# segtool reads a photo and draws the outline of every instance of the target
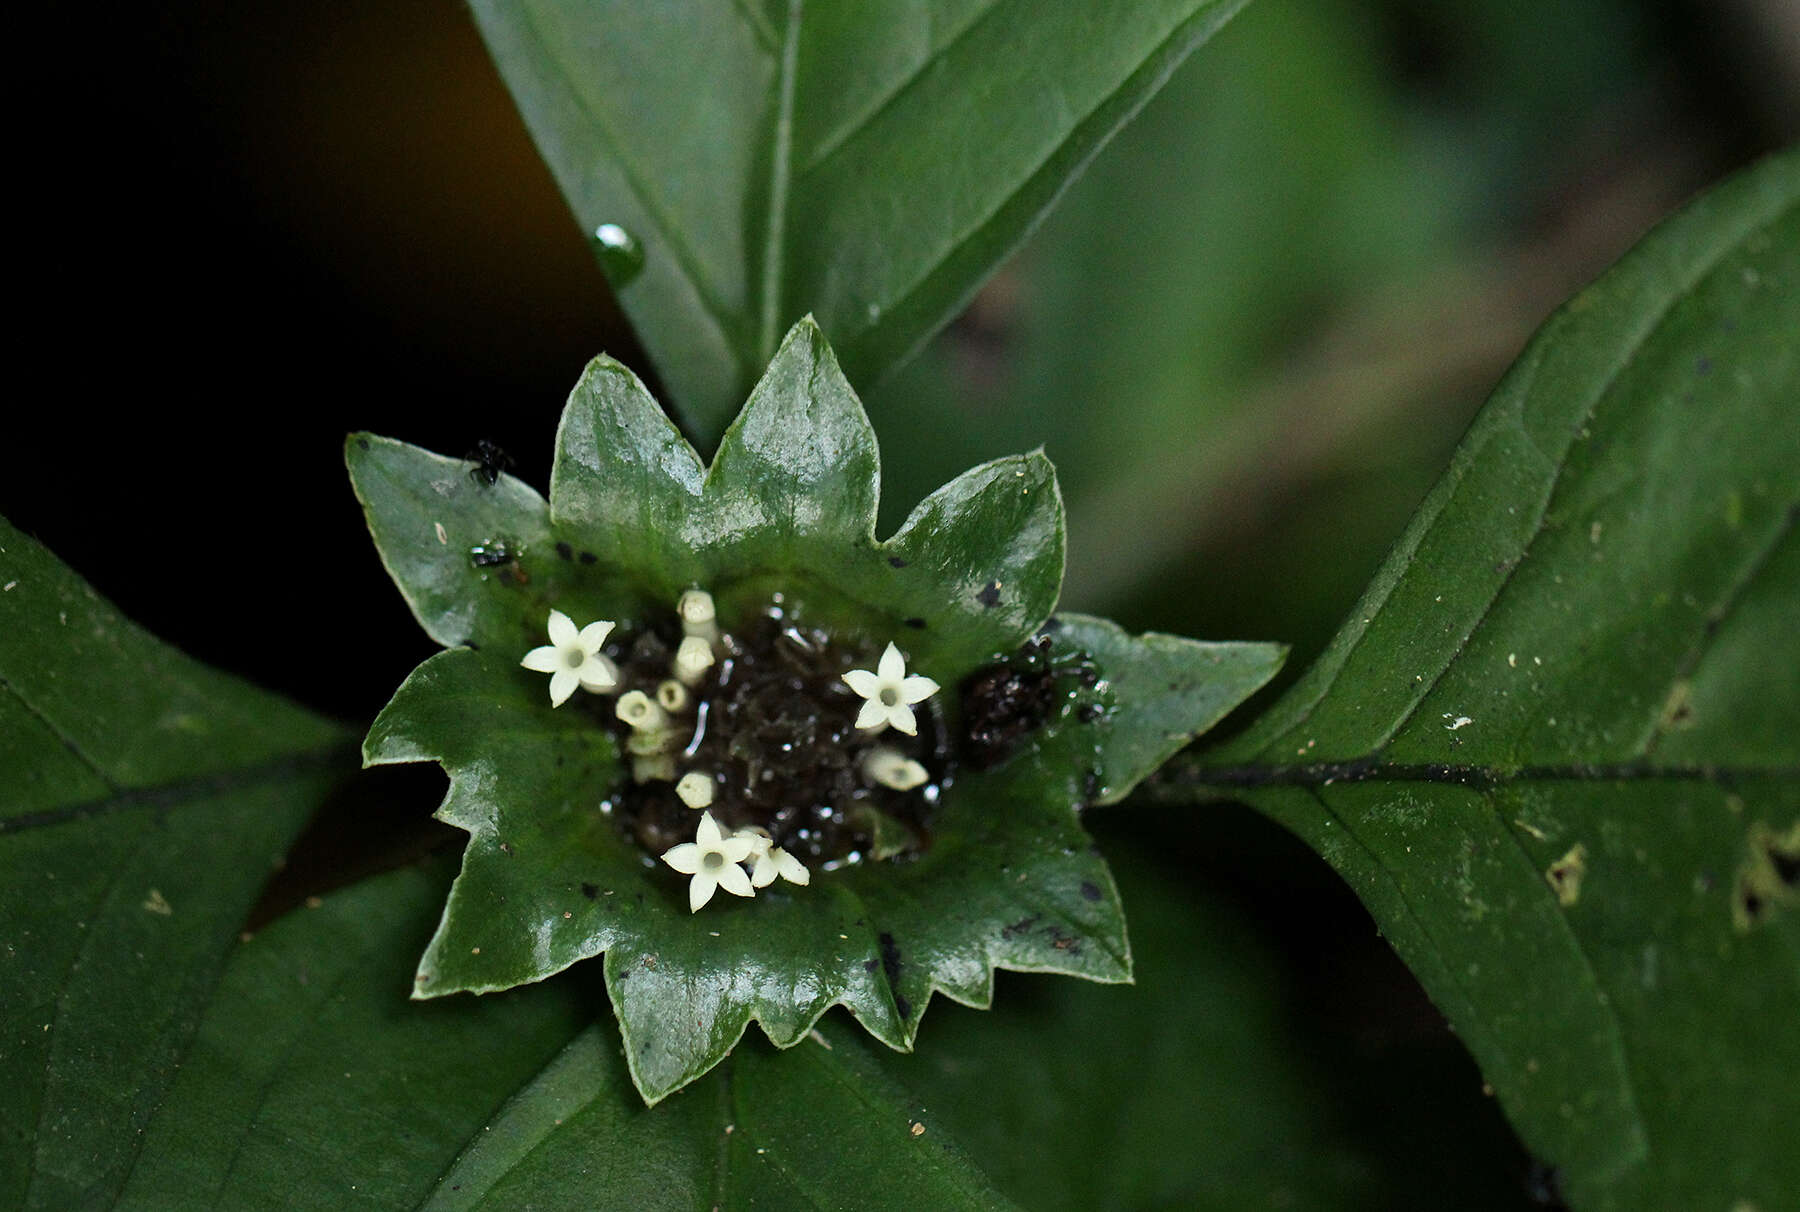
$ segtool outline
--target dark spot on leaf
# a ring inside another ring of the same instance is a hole
[[[897,556],[891,556],[887,558],[891,567],[898,569],[908,567],[909,561]]]
[[[573,559],[573,550],[570,544],[565,541],[558,541],[555,545],[555,549],[559,557],[565,561]]]
[[[1021,934],[1028,932],[1040,919],[1040,915],[1030,915],[1002,928],[1001,935],[1003,939],[1010,940]]]
[[[1080,893],[1087,901],[1098,902],[1102,896],[1101,890],[1092,882],[1084,881],[1080,886]]]
[[[909,1000],[903,995],[895,993],[895,1004],[898,1015],[902,1022],[910,1021],[911,1011]]]
[[[923,630],[927,628],[927,622],[924,618],[916,617],[910,617],[904,620],[904,624],[911,628]]]
[[[1732,911],[1735,925],[1741,932],[1760,925],[1779,908],[1800,906],[1800,829],[1800,820],[1784,832],[1778,832],[1759,820],[1749,830],[1749,856],[1739,870],[1735,884]]]
[[[902,966],[900,951],[892,935],[883,931],[878,938],[880,948],[882,965],[887,981],[896,992],[896,1001],[901,1001],[897,992],[900,971]],[[909,1016],[903,1011],[900,1016],[904,1019]]]
[[[596,899],[599,893],[598,886],[592,883],[584,882],[581,885],[581,891],[586,898],[591,900]]]
[[[1701,356],[1696,360],[1695,367],[1696,374],[1703,377],[1707,376],[1711,373],[1712,367],[1712,359],[1707,356]]]
[[[496,567],[506,565],[515,558],[511,547],[503,540],[495,540],[484,544],[475,546],[470,549],[470,562],[478,567]]]
[[[579,561],[584,565],[594,565],[597,561],[597,557],[594,553],[587,551],[583,551],[579,553]]]
[[[1771,865],[1778,880],[1792,889],[1800,878],[1800,855],[1790,855],[1776,851],[1771,853]]]
[[[1001,598],[999,582],[990,582],[976,593],[977,600],[986,608],[991,609],[999,606]]]
[[[370,449],[370,442],[365,438],[358,438],[357,443],[358,447],[363,450],[366,451]]]
[[[1077,710],[1077,717],[1081,723],[1091,723],[1099,718],[1103,713],[1102,708],[1096,704],[1084,704]]]

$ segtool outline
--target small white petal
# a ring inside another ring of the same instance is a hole
[[[763,888],[774,882],[778,874],[777,865],[767,850],[756,856],[754,866],[749,876],[751,884],[757,888]]]
[[[779,848],[772,848],[767,857],[772,859],[782,877],[798,885],[807,885],[810,881],[810,872],[796,857]]]
[[[843,681],[849,685],[854,692],[865,699],[872,700],[878,696],[882,683],[880,678],[873,672],[866,670],[852,670],[841,675]]]
[[[717,882],[729,892],[740,897],[753,897],[754,890],[748,877],[743,868],[734,863],[721,868],[717,874]]]
[[[868,699],[862,705],[854,725],[860,729],[879,731],[887,726],[889,718],[889,710],[874,699]]]
[[[577,638],[581,647],[590,654],[597,653],[616,624],[611,621],[600,620],[592,623],[581,629]]]
[[[550,695],[553,705],[558,707],[568,700],[580,683],[579,675],[564,666],[552,673],[550,681]]]
[[[887,722],[897,730],[910,736],[916,735],[916,722],[915,715],[911,708],[902,704],[897,704],[887,709]]]
[[[909,705],[920,702],[938,691],[940,687],[933,679],[920,675],[913,675],[905,678],[901,683],[899,689],[902,702]]]
[[[521,665],[528,670],[541,673],[554,673],[563,663],[560,652],[555,646],[540,646],[527,653],[521,661]]]
[[[711,899],[719,881],[714,876],[701,872],[692,877],[689,888],[690,912],[696,912]]]
[[[577,629],[569,616],[558,610],[552,609],[549,615],[548,626],[548,634],[552,644],[560,648],[568,647],[574,644],[578,638]]]
[[[672,847],[661,856],[663,861],[679,873],[693,875],[699,871],[702,852],[701,847],[692,842],[682,843]]]
[[[738,834],[734,834],[719,841],[717,848],[731,863],[740,863],[749,857],[754,848],[752,839]]]
[[[709,812],[703,812],[696,830],[696,841],[699,846],[708,850],[719,850],[724,839],[721,829]]]
[[[751,844],[751,855],[760,855],[766,853],[773,843],[772,837],[766,829],[759,826],[751,825],[738,830],[735,836],[747,839]]]
[[[881,656],[877,671],[882,681],[891,684],[898,684],[906,675],[904,658],[895,644],[890,642]]]
[[[583,687],[591,692],[600,693],[617,688],[618,682],[617,666],[603,654],[596,653],[590,656],[576,672]]]

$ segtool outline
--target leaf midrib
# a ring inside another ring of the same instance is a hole
[[[354,743],[344,741],[292,752],[272,759],[195,776],[139,787],[122,788],[107,780],[116,790],[104,797],[0,820],[0,837],[32,829],[48,827],[139,808],[167,809],[181,807],[252,787],[286,780],[292,776],[340,766],[347,771],[357,768]]]
[[[1701,782],[1725,786],[1749,780],[1800,780],[1800,766],[1731,766],[1707,764],[1657,764],[1641,759],[1609,763],[1575,763],[1511,766],[1480,764],[1388,763],[1373,755],[1339,761],[1302,763],[1252,763],[1211,768],[1196,760],[1166,768],[1148,782],[1148,787],[1233,790],[1266,787],[1321,787],[1338,783],[1378,782],[1423,783],[1459,786],[1483,792],[1523,783],[1677,781]]]

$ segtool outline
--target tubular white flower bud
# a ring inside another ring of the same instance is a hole
[[[645,756],[660,754],[672,754],[683,747],[679,732],[673,728],[657,728],[634,731],[626,739],[626,751],[632,755]]]
[[[641,691],[633,690],[619,696],[615,708],[615,714],[635,731],[642,732],[662,731],[668,729],[670,722],[667,714],[659,704]]]
[[[693,588],[684,592],[678,601],[677,612],[681,620],[685,635],[706,640],[709,644],[716,643],[719,638],[714,600],[711,594],[703,589]]]
[[[688,636],[681,643],[676,652],[672,667],[673,676],[686,686],[692,687],[701,681],[715,661],[715,655],[711,643],[704,638],[697,636]]]
[[[667,713],[678,713],[685,711],[690,705],[692,697],[687,687],[677,680],[669,679],[659,683],[656,692],[656,701]]]
[[[903,792],[915,789],[928,781],[930,775],[922,764],[887,746],[876,746],[861,761],[861,771],[865,779],[873,783]]]
[[[676,765],[673,753],[659,753],[644,755],[635,755],[631,758],[632,776],[635,782],[641,783],[674,780],[676,773]]]
[[[711,777],[698,771],[691,771],[681,776],[675,785],[675,792],[682,802],[690,808],[698,810],[707,808],[712,804],[714,797],[714,782]]]

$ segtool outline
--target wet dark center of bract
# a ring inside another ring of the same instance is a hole
[[[726,832],[753,825],[768,829],[775,843],[815,870],[870,858],[916,853],[929,845],[932,809],[950,774],[943,720],[929,701],[914,708],[920,734],[912,738],[891,728],[873,734],[854,727],[863,700],[841,678],[848,669],[873,669],[877,653],[840,643],[824,630],[798,624],[774,608],[735,629],[714,645],[717,661],[692,691],[692,702],[675,720],[683,748],[674,753],[676,776],[697,771],[712,779],[713,801],[707,808]],[[670,781],[626,782],[612,801],[613,815],[651,857],[693,838],[700,814],[677,798]],[[618,651],[622,690],[640,689],[651,695],[667,677],[680,630],[672,617],[661,629],[643,630]],[[880,746],[922,763],[931,776],[926,785],[904,792],[877,784],[863,773],[864,759]],[[622,747],[630,729],[613,719]]]

